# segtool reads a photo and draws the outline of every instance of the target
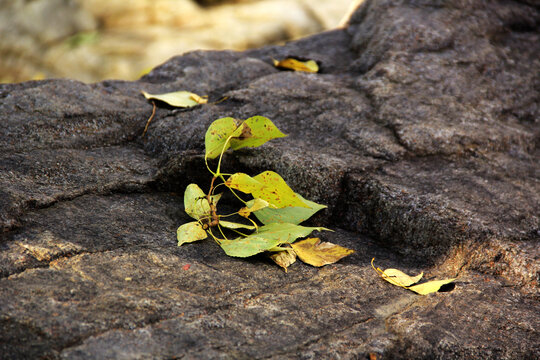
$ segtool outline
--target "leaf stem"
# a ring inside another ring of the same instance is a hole
[[[227,145],[232,138],[233,136],[233,134],[231,134],[226,140],[226,141],[223,146],[219,159],[218,163],[217,172],[216,170],[217,175],[221,175],[220,172],[221,163],[223,155],[226,150]]]
[[[221,227],[218,223],[218,229],[222,235],[224,239],[224,240],[228,240],[228,239],[223,232]]]
[[[144,137],[145,133],[146,133],[150,123],[154,117],[156,110],[156,105],[154,101],[152,101],[153,107],[152,113],[151,115],[147,121],[146,125],[142,134],[142,137]]]

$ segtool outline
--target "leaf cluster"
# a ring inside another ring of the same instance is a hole
[[[186,213],[195,220],[180,226],[177,230],[178,246],[212,237],[227,255],[235,257],[247,257],[262,253],[268,253],[270,258],[285,270],[298,259],[313,266],[321,266],[334,263],[355,251],[327,242],[322,242],[317,238],[298,239],[309,235],[314,231],[330,230],[322,227],[307,227],[298,225],[326,206],[308,200],[292,190],[280,175],[272,171],[265,171],[253,177],[244,173],[225,174],[221,172],[221,164],[224,153],[228,150],[236,150],[248,147],[258,147],[270,140],[286,136],[268,118],[261,116],[255,116],[243,121],[228,117],[217,119],[209,127],[205,136],[205,164],[212,176],[210,188],[206,193],[196,184],[187,185],[184,196],[184,204]],[[412,277],[396,269],[383,270],[373,265],[374,258],[370,264],[385,281],[423,295],[439,291],[445,285],[452,283],[456,279],[437,280],[418,284],[424,273]],[[156,106],[154,100],[162,101],[172,106],[187,108],[208,103],[208,98],[186,91],[179,91],[155,95],[142,91],[143,95],[154,103],[154,109],[145,127],[144,134],[155,113]],[[291,57],[280,60],[273,59],[274,66],[279,69],[315,73],[319,71],[319,65],[313,60],[302,61]],[[224,186],[245,205],[232,214],[219,214],[217,206],[222,194],[214,192],[218,186]],[[228,221],[223,219],[235,215],[244,218],[249,224]],[[218,159],[216,171],[211,170],[208,163],[209,159]],[[244,200],[236,191],[252,196],[251,200]],[[233,231],[237,237],[230,239],[225,235]]]
[[[254,176],[243,173],[226,174],[221,171],[222,157],[227,150],[236,150],[248,147],[258,147],[271,140],[285,136],[268,117],[254,116],[242,121],[229,117],[217,119],[209,127],[205,135],[205,163],[212,176],[210,188],[206,193],[196,184],[187,185],[184,195],[184,204],[186,213],[195,220],[179,227],[177,231],[178,246],[212,237],[227,255],[235,257],[248,257],[267,251],[273,260],[285,269],[298,258],[307,263],[319,266],[335,262],[354,251],[329,243],[322,243],[317,239],[309,239],[296,243],[297,239],[308,236],[314,231],[329,230],[322,227],[308,227],[298,225],[326,206],[307,200],[292,190],[280,175],[272,171],[266,171]],[[239,210],[230,214],[219,214],[218,203],[222,194],[216,193],[216,188],[224,186],[244,204]],[[228,221],[223,219],[236,215],[248,221],[250,224]],[[210,168],[209,162],[213,159],[218,159],[216,171]],[[235,238],[231,239],[225,235],[230,232],[237,234]],[[252,199],[244,201],[245,195],[251,195]],[[245,194],[241,197],[237,192]]]

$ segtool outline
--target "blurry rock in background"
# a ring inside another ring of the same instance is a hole
[[[238,0],[234,1],[204,0],[0,0],[0,82],[14,82],[55,77],[71,78],[87,82],[93,82],[105,79],[135,80],[152,68],[173,56],[197,49],[229,49],[240,50],[278,43],[337,27],[353,0]]]

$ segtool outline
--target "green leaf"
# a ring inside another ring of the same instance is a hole
[[[294,192],[287,184],[280,175],[272,171],[266,171],[254,177],[254,179],[266,185],[266,188],[253,192],[252,195],[256,198],[260,198],[279,208],[290,206],[304,207],[308,207]]]
[[[259,227],[259,231],[246,237],[233,240],[221,240],[221,246],[228,255],[238,257],[246,257],[254,255],[261,252],[269,250],[280,244],[289,243],[294,242],[297,238],[306,236],[316,230],[320,231],[329,230],[321,227],[305,227],[298,225],[284,223],[286,224],[270,224],[265,226]]]
[[[251,230],[255,230],[256,228],[255,226],[251,225],[246,225],[244,224],[231,222],[220,220],[218,224],[222,226],[231,229],[237,229],[242,228]]]
[[[193,218],[197,220],[204,218],[208,218],[210,215],[210,206],[206,197],[206,195],[200,188],[197,184],[189,184],[186,189],[184,195],[184,205],[186,213]],[[216,206],[222,194],[209,196],[214,205]]]
[[[203,230],[201,224],[197,222],[191,222],[180,226],[177,230],[177,234],[178,246],[180,246],[185,243],[193,242],[198,240],[202,240],[207,238],[207,234],[205,230]]]
[[[150,100],[153,99],[157,100],[162,101],[172,106],[179,107],[192,107],[201,104],[206,104],[208,100],[196,94],[186,91],[181,91],[159,94],[150,94],[142,90],[142,94],[146,97],[145,98]]]
[[[286,183],[280,175],[271,171],[266,171],[254,177],[241,173],[237,173],[230,176],[225,183],[228,187],[247,193],[252,194],[254,198],[259,198],[266,201],[277,208],[281,208],[291,206],[303,207],[308,208],[309,206],[297,196],[294,192]]]
[[[354,253],[354,250],[342,247],[333,243],[325,242],[321,242],[321,240],[317,238],[310,238],[291,244],[292,248],[300,259],[304,262],[313,266],[320,267],[328,264],[332,264],[349,255]]]
[[[279,240],[261,237],[254,235],[242,238],[238,238],[234,240],[221,240],[220,245],[227,255],[234,257],[247,257],[263,252],[272,248],[279,244]]]
[[[426,295],[430,293],[437,292],[442,286],[450,283],[456,280],[456,278],[450,278],[452,279],[437,280],[431,281],[424,283],[408,287],[406,288],[417,293],[421,295]]]
[[[323,227],[306,227],[294,224],[288,223],[273,223],[260,227],[257,233],[252,235],[255,236],[262,237],[270,239],[276,239],[280,240],[280,244],[286,243],[290,243],[294,242],[297,238],[308,236],[311,232],[316,231],[321,231],[325,230],[332,231],[328,229]]]
[[[301,207],[293,206],[295,207],[272,208],[268,207],[255,211],[254,213],[258,220],[264,224],[275,223],[289,223],[298,224],[310,218],[314,214],[320,210],[328,207],[305,199],[300,194],[296,193],[296,196],[300,198],[307,207]],[[253,200],[252,200],[247,202],[248,208]]]
[[[210,126],[207,131],[205,135],[205,156],[210,159],[214,159],[218,157],[222,153],[220,152],[227,150],[230,146],[230,142],[226,143],[227,139],[238,129],[237,122],[234,118],[230,117],[226,117],[215,120]],[[225,145],[225,150],[223,149]]]
[[[242,131],[240,135],[231,139],[230,143],[230,147],[234,150],[246,147],[258,147],[270,140],[287,136],[280,131],[273,123],[270,119],[262,116],[254,116],[244,121],[240,127],[242,127]]]
[[[184,195],[184,205],[186,213],[193,218],[197,220],[204,218],[209,216],[210,212],[210,208],[206,195],[200,188],[197,184],[189,184],[186,189]]]

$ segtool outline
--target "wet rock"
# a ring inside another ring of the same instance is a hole
[[[484,3],[457,1],[443,3],[367,1],[354,13],[347,28],[321,34],[282,46],[271,46],[245,52],[196,52],[176,57],[136,82],[110,81],[89,85],[67,80],[34,82],[0,86],[0,165],[1,181],[0,296],[0,352],[8,359],[43,357],[57,359],[130,358],[369,358],[530,359],[540,357],[538,312],[540,180],[539,167],[539,10],[529,2]],[[211,241],[176,247],[175,228],[189,220],[183,210],[182,193],[190,181],[208,187],[209,178],[203,161],[203,136],[210,122],[225,115],[243,118],[258,114],[271,118],[288,136],[259,147],[226,154],[223,168],[254,174],[267,168],[279,172],[294,189],[306,197],[330,206],[309,222],[336,230],[315,235],[357,251],[338,263],[318,269],[295,263],[286,274],[263,256],[246,259],[229,258]],[[371,267],[372,257],[381,268],[398,268],[413,275],[424,270],[426,279],[458,277],[452,290],[422,297],[382,281]],[[209,96],[210,103],[183,111],[160,104],[145,136],[141,135],[153,107],[139,94],[142,89],[153,93],[184,89]],[[276,70],[270,59],[294,55],[317,60],[322,68],[317,75]]]

